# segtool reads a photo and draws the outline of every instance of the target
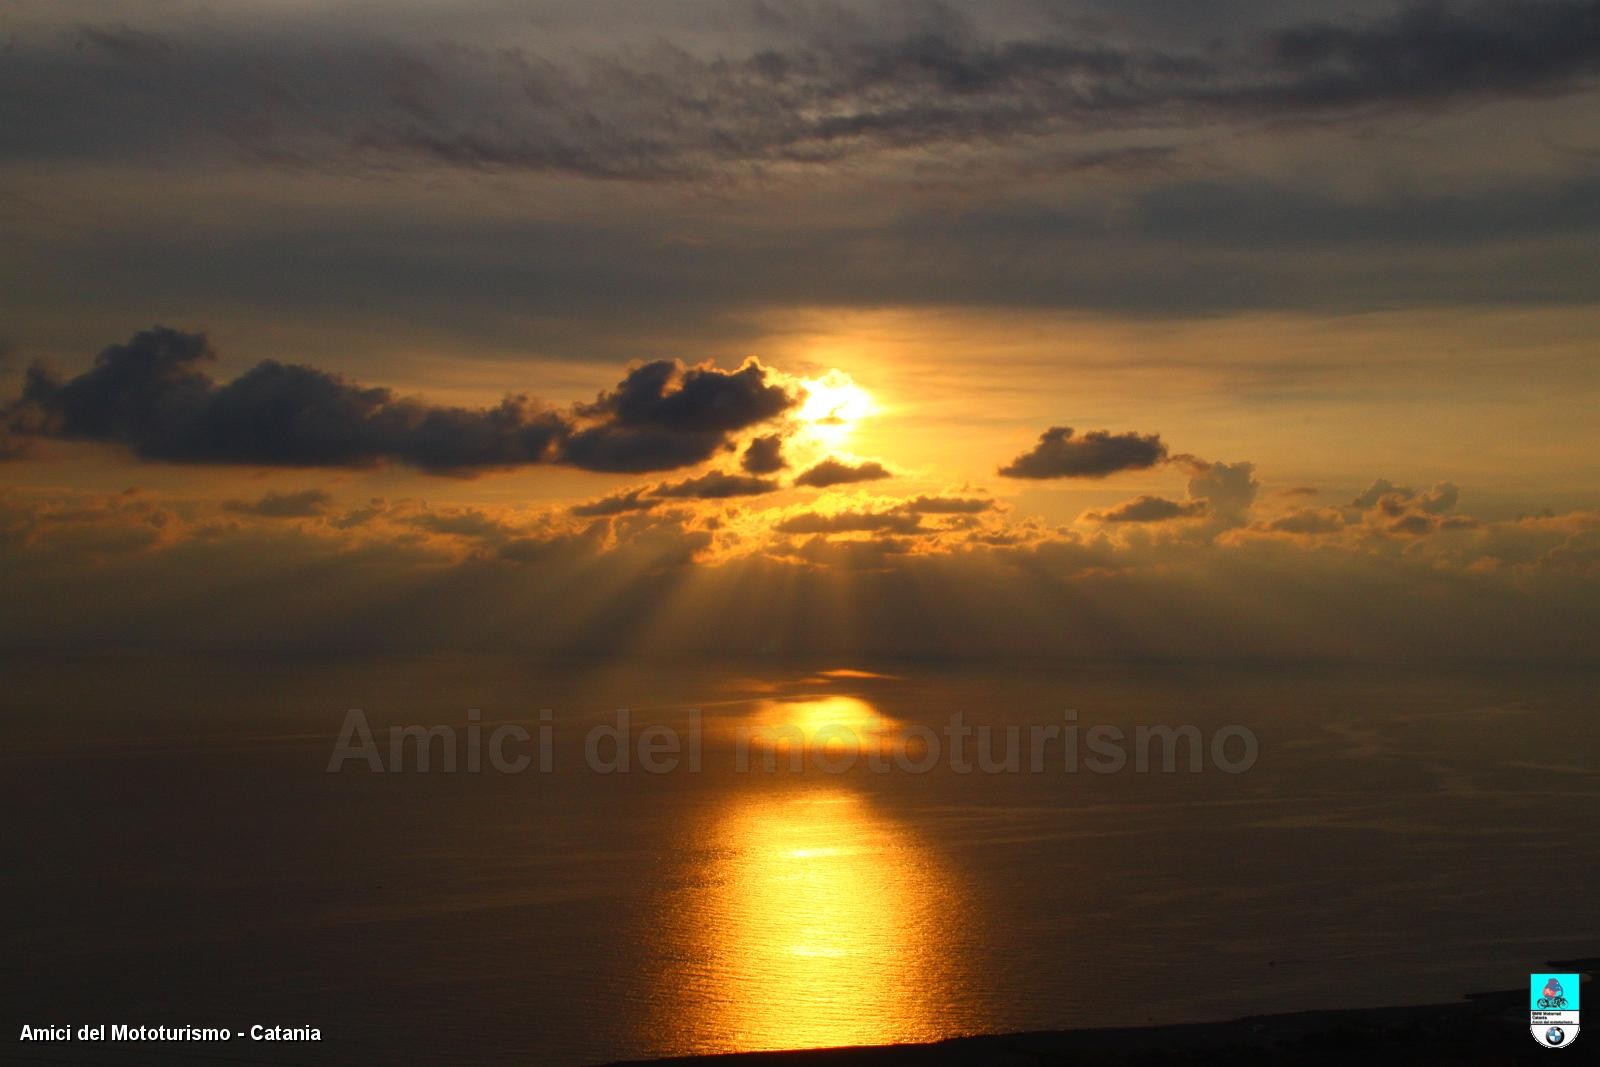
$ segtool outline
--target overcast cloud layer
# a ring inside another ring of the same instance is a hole
[[[379,18],[310,3],[251,9],[133,2],[101,7],[22,3],[8,21],[0,65],[0,210],[12,233],[0,270],[19,302],[9,339],[59,352],[156,320],[291,319],[413,327],[582,358],[639,358],[622,345],[661,327],[713,336],[739,315],[782,306],[952,305],[1082,309],[1132,315],[1201,315],[1252,309],[1328,310],[1595,301],[1600,20],[1593,0],[1501,0],[1464,4],[945,4],[930,2],[583,6],[473,1]]]
[[[1142,40],[1133,26],[1096,30],[1089,18],[1049,26],[1041,9],[1011,25],[951,5],[733,5],[719,10],[726,39],[662,36],[631,46],[599,46],[545,32],[537,13],[500,40],[440,38],[441,26],[410,34],[341,24],[330,11],[312,48],[304,24],[268,28],[265,19],[68,23],[49,14],[17,35],[0,70],[0,100],[8,101],[0,150],[12,159],[169,153],[190,157],[223,150],[317,165],[386,166],[420,159],[465,167],[521,169],[638,180],[703,178],[729,166],[831,163],[874,152],[1024,138],[1060,129],[1083,133],[1269,120],[1346,118],[1375,110],[1459,106],[1495,97],[1563,95],[1586,87],[1600,69],[1600,10],[1592,0],[1482,0],[1462,5],[1421,4],[1351,16],[1311,7],[1288,8],[1280,24],[1175,44]],[[1158,131],[1150,143],[1083,153],[1080,163],[1135,159],[1171,147]]]

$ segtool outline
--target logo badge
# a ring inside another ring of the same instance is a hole
[[[1580,975],[1573,973],[1541,973],[1530,975],[1530,1030],[1536,1041],[1548,1048],[1563,1048],[1572,1044],[1579,1034],[1579,993]]]

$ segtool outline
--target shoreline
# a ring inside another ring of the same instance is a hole
[[[1461,1000],[1442,1004],[1348,1009],[1326,1009],[1243,1017],[1227,1021],[1135,1027],[985,1034],[950,1038],[931,1043],[695,1055],[615,1062],[608,1067],[781,1064],[787,1067],[821,1067],[926,1063],[957,1065],[1154,1064],[1209,1062],[1347,1064],[1357,1059],[1370,1063],[1501,1064],[1523,1058],[1539,1047],[1528,1031],[1525,989],[1466,994]],[[1580,972],[1587,979],[1600,970],[1600,956],[1548,962],[1549,969]]]

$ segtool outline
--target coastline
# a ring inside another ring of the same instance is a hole
[[[733,1067],[762,1064],[811,1067],[929,1063],[951,1065],[1158,1065],[1194,1062],[1348,1064],[1359,1059],[1365,1063],[1504,1064],[1532,1056],[1539,1047],[1528,1033],[1525,989],[1466,994],[1461,1000],[1448,1003],[1374,1008],[1317,1010],[1245,1017],[1219,1022],[1140,1027],[986,1034],[952,1038],[932,1043],[716,1054],[618,1062],[609,1067],[715,1064]],[[1550,961],[1549,968],[1584,973],[1586,980],[1600,969],[1600,957]]]

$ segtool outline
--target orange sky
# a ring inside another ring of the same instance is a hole
[[[0,543],[19,593],[57,573],[134,598],[106,615],[47,604],[11,624],[43,641],[112,640],[175,619],[234,580],[268,591],[318,575],[297,609],[345,619],[381,614],[386,597],[439,595],[441,619],[514,588],[598,621],[652,602],[627,641],[705,627],[729,588],[776,589],[787,610],[763,648],[795,641],[853,602],[862,641],[896,648],[858,601],[887,596],[907,648],[950,646],[953,623],[928,621],[927,597],[957,595],[1011,627],[1000,648],[1038,647],[1038,626],[1065,625],[1086,648],[1129,654],[1193,648],[1157,618],[1163,598],[1211,620],[1226,650],[1284,653],[1275,619],[1330,652],[1361,625],[1359,600],[1319,625],[1330,591],[1355,590],[1459,622],[1459,640],[1491,645],[1496,613],[1526,612],[1558,651],[1591,619],[1569,601],[1595,576],[1597,453],[1595,84],[1582,3],[1548,0],[1534,17],[1501,3],[1456,10],[1317,3],[1291,11],[1243,6],[842,4],[835,17],[674,4],[616,23],[579,5],[464,2],[384,20],[319,2],[226,13],[133,2],[102,19],[26,2],[9,17],[0,85],[0,284]],[[237,641],[277,639],[278,618],[265,606],[238,619]],[[541,606],[507,602],[496,635]],[[757,437],[776,457],[760,470],[746,451]]]

